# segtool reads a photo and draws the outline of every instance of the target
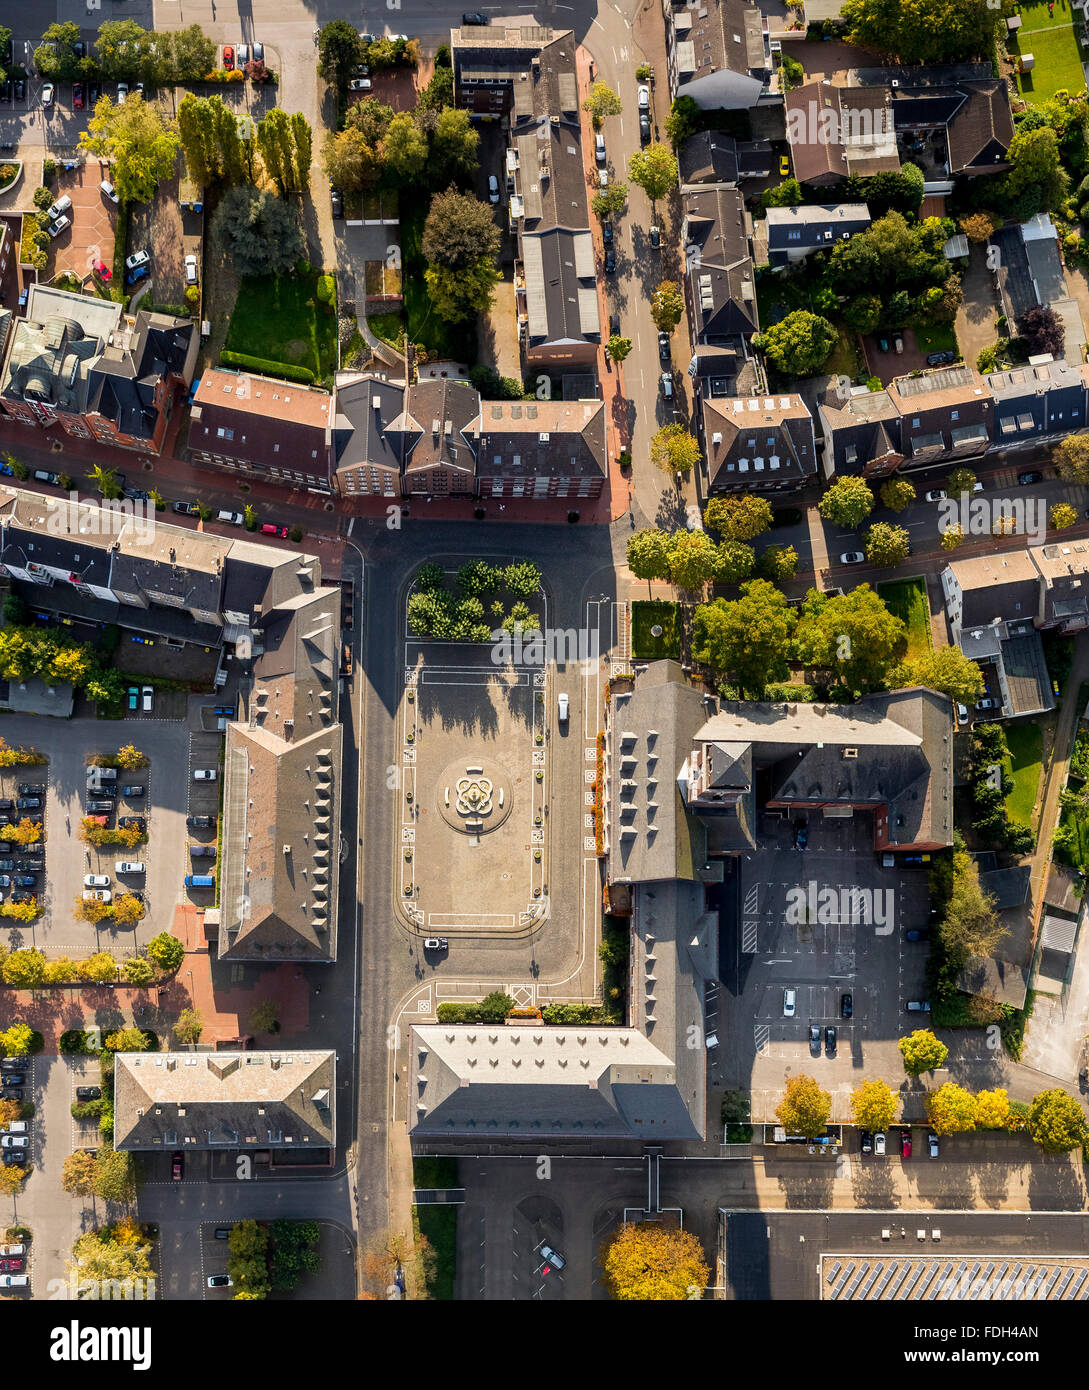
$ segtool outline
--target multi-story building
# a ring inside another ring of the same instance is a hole
[[[740,0],[722,0],[709,4],[679,4],[664,0],[670,91],[672,97],[689,96],[703,109],[746,109],[783,100],[777,90],[767,22],[759,8]]]
[[[403,386],[389,382],[371,374],[346,371],[337,374],[335,381],[336,398],[334,432],[337,463],[335,488],[343,496],[377,495],[388,498],[399,498],[401,494],[402,439],[392,426],[402,412],[405,394]]]
[[[39,285],[30,287],[25,317],[16,323],[0,379],[0,406],[9,417],[46,429],[57,423],[70,435],[145,453],[160,452],[168,424],[181,393],[191,382],[199,341],[192,322],[138,309],[136,316],[125,316],[120,304]]]
[[[192,401],[188,445],[191,456],[199,462],[218,465],[245,475],[318,491],[332,491],[336,460],[333,442],[334,396],[321,389],[224,368],[211,368],[204,370]]]
[[[812,418],[802,398],[796,394],[739,398],[720,397],[702,390],[699,423],[706,462],[708,487],[714,492],[793,491],[803,486],[816,470],[816,449]]]
[[[779,269],[795,264],[819,250],[830,250],[834,245],[868,229],[871,223],[869,208],[865,203],[844,203],[831,205],[803,205],[767,208],[765,221],[754,230],[754,250],[757,261]]]

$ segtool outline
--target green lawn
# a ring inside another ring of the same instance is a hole
[[[952,325],[940,324],[914,328],[913,333],[919,350],[927,354],[935,352],[951,350],[955,352],[959,351],[956,335]]]
[[[929,609],[925,580],[920,577],[890,581],[878,584],[877,591],[891,613],[902,620],[907,628],[907,658],[912,659],[928,655],[932,649],[932,639]]]
[[[451,325],[437,315],[432,308],[424,276],[427,262],[422,253],[422,237],[429,206],[427,198],[418,198],[403,209],[401,222],[402,288],[409,340],[424,345],[432,357],[472,364],[476,361],[475,329],[472,323]]]
[[[1005,733],[1010,751],[1010,757],[1004,768],[1013,778],[1014,786],[1006,801],[1006,813],[1010,820],[1031,827],[1042,767],[1042,731],[1039,725],[1031,722],[1019,722],[1008,727]]]
[[[308,368],[318,380],[331,377],[337,367],[337,318],[335,302],[328,311],[315,297],[319,270],[310,274],[279,278],[265,277],[242,280],[230,322],[225,346],[227,350],[286,364]]]
[[[426,1205],[412,1207],[415,1234],[425,1236],[436,1256],[434,1275],[428,1282],[427,1297],[437,1300],[452,1300],[454,1296],[454,1281],[456,1266],[456,1243],[457,1205]],[[431,1157],[420,1157],[413,1160],[414,1186],[418,1188],[443,1188],[456,1186],[456,1160]]]
[[[665,658],[680,659],[680,604],[666,601],[635,601],[632,605],[632,652],[635,659],[650,660]],[[652,634],[651,627],[659,625],[664,629],[660,637]]]
[[[1073,95],[1085,90],[1085,82],[1071,8],[1068,0],[1055,0],[1053,15],[1049,15],[1046,0],[1023,4],[1019,6],[1022,23],[1021,30],[1009,45],[1011,56],[1031,53],[1035,60],[1033,70],[1016,76],[1018,91],[1028,103],[1038,105],[1050,98],[1057,90],[1066,89]]]

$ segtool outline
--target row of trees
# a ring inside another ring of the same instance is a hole
[[[135,956],[119,963],[109,952],[99,952],[81,961],[73,961],[65,957],[49,960],[37,948],[24,948],[11,952],[0,944],[0,976],[5,984],[21,989],[27,989],[85,981],[89,983],[108,983],[116,980],[119,967],[127,983],[138,986],[152,983],[159,973],[169,974],[177,970],[184,956],[184,946],[178,939],[165,932],[153,937],[146,947],[146,957]]]
[[[281,193],[304,192],[309,185],[312,156],[312,130],[302,112],[290,114],[275,106],[258,123],[240,121],[236,111],[217,94],[204,99],[187,92],[178,109],[178,134],[190,178],[198,185],[254,183],[262,171]]]
[[[398,112],[374,98],[366,98],[348,108],[343,129],[326,135],[322,150],[324,166],[332,184],[345,193],[379,187],[444,189],[451,183],[464,187],[478,168],[479,135],[470,123],[468,111],[451,106],[425,104],[426,92],[414,112]],[[430,99],[445,102],[445,92]]]
[[[0,677],[21,682],[36,676],[48,684],[69,683],[83,690],[88,699],[107,705],[118,705],[124,696],[124,679],[118,672],[106,666],[94,648],[46,629],[10,625],[0,630]]]
[[[791,577],[796,570],[798,557],[793,547],[773,546],[764,551],[758,563],[753,548],[742,540],[730,537],[716,543],[704,530],[668,532],[650,528],[637,533],[628,540],[628,565],[638,579],[666,581],[686,590],[699,591],[711,582],[738,584],[747,579],[756,568],[762,576],[781,581]]]
[[[971,759],[968,777],[973,806],[972,824],[977,833],[996,847],[1007,849],[1014,854],[1028,853],[1034,847],[1035,837],[1030,827],[1009,820],[1006,808],[1006,799],[1013,789],[1013,780],[1008,770],[1010,755],[1004,728],[1000,723],[984,723],[974,726],[971,744]]]
[[[81,29],[75,22],[53,23],[47,27],[33,56],[34,67],[43,78],[62,81],[85,79],[140,80],[151,86],[198,81],[215,70],[218,52],[216,44],[195,24],[182,29],[159,33],[148,31],[131,19],[107,20],[100,25],[93,45],[94,56],[78,54],[77,47],[81,41]]]

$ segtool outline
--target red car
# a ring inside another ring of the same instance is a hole
[[[101,260],[94,264],[94,271],[105,281],[109,281],[112,277],[112,270]]]
[[[182,1153],[180,1151],[172,1153],[172,1180],[179,1181],[183,1178],[183,1171],[184,1159]]]
[[[232,70],[234,65],[234,51],[233,47],[229,45],[225,45],[223,49],[223,68],[227,71]]]
[[[282,538],[288,538],[289,534],[289,529],[285,526],[281,526],[268,523],[262,525],[261,530],[261,534],[276,536]]]
[[[84,89],[82,83],[77,82],[73,84],[73,106],[75,110],[81,110],[84,106]]]
[[[21,1272],[24,1267],[24,1260],[20,1258],[0,1260],[0,1272]]]
[[[910,1132],[904,1129],[901,1133],[901,1156],[906,1159],[911,1157],[912,1147]]]

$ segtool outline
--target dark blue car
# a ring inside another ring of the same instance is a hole
[[[126,279],[126,284],[133,285],[150,275],[148,266],[138,266],[127,274]]]

